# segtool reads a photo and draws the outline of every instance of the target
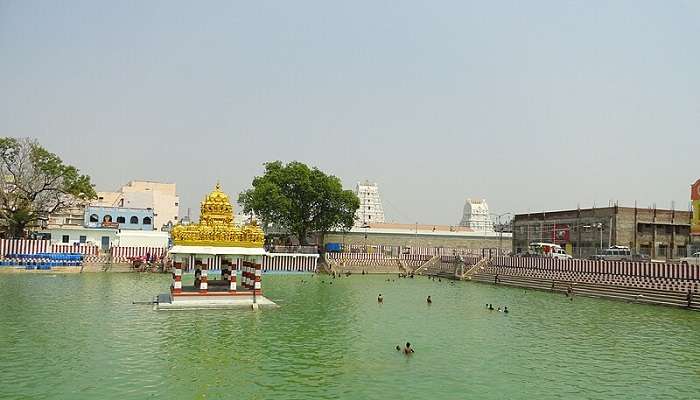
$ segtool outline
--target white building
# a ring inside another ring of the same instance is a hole
[[[355,226],[361,227],[362,226],[373,223],[384,223],[385,219],[380,195],[377,183],[371,183],[366,181],[363,183],[358,183],[356,187],[356,194],[360,201],[360,206],[356,212],[355,221]]]
[[[154,213],[154,221],[153,226],[157,231],[170,222],[174,225],[178,223],[179,213],[179,197],[176,192],[176,184],[172,183],[164,183],[145,181],[131,181],[126,185],[122,186],[119,191],[113,192],[98,192],[98,200],[91,205],[103,206],[152,209]]]
[[[465,205],[463,211],[463,217],[458,226],[466,227],[481,232],[494,232],[493,225],[491,220],[488,205],[484,199],[480,199],[474,200],[470,199],[466,199]]]

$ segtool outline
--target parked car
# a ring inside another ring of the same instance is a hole
[[[622,246],[614,245],[603,251],[602,253],[594,255],[588,258],[594,260],[617,261],[649,261],[649,257],[645,255],[636,254],[632,254],[630,248],[626,246]]]
[[[686,257],[681,258],[680,261],[682,264],[691,265],[700,265],[700,252],[695,252],[692,256]]]

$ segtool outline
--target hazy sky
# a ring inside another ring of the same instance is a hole
[[[466,197],[486,198],[493,213],[537,211],[606,205],[612,199],[626,205],[669,207],[672,200],[680,210],[688,208],[690,184],[700,177],[700,1],[515,1],[511,2],[255,1],[162,1],[0,1],[0,136],[33,137],[91,176],[99,191],[115,189],[133,178],[177,182],[182,209],[195,208],[219,178],[225,190],[237,197],[268,160],[301,160],[339,177],[348,189],[365,178],[379,183],[388,219],[411,223],[458,223]]]

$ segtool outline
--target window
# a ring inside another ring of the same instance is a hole
[[[665,257],[667,254],[667,245],[663,244],[660,244],[658,248],[658,256]]]
[[[69,236],[67,235],[62,235],[62,243],[69,243]]]
[[[86,236],[82,235],[80,236],[79,237],[79,242],[82,243],[86,243]]]
[[[138,224],[138,218],[137,216],[134,216],[130,217],[130,224]]]
[[[125,217],[122,216],[118,216],[116,222],[119,223],[125,223]]]
[[[108,214],[103,217],[103,222],[108,223],[112,222],[112,218],[111,215]]]
[[[641,245],[640,246],[640,254],[650,256],[651,252],[651,246],[648,244],[643,244]]]
[[[151,218],[149,217],[144,217],[143,220],[143,224],[146,225],[151,225],[152,221],[151,223]]]
[[[89,218],[89,222],[95,222],[95,223],[99,221],[98,215],[96,214],[91,214]]]

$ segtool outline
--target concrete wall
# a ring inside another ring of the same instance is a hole
[[[172,183],[164,183],[144,181],[131,181],[121,189],[125,197],[125,206],[152,208],[155,216],[154,227],[158,230],[170,221],[174,224],[179,223],[179,197],[176,193],[176,185]],[[126,202],[134,202],[129,204]]]
[[[505,250],[511,251],[511,238],[504,236],[499,243],[499,236],[472,236],[417,234],[408,233],[398,234],[376,233],[369,232],[365,240],[365,233],[356,232],[343,233],[330,233],[325,235],[324,243],[343,243],[347,245],[353,244],[362,245],[380,245],[399,246],[460,248],[478,250],[484,248],[498,248],[500,242]]]
[[[126,247],[150,247],[163,248],[168,246],[169,242],[169,235],[167,232],[157,231],[123,231],[118,234],[117,246]]]
[[[90,243],[101,247],[101,241],[104,236],[109,237],[110,245],[114,245],[117,241],[118,230],[114,229],[86,228],[52,228],[41,232],[44,233],[49,233],[51,236],[51,244],[72,244],[80,242],[80,236],[86,236],[86,243]],[[68,241],[67,243],[62,240],[64,235],[68,235]]]

